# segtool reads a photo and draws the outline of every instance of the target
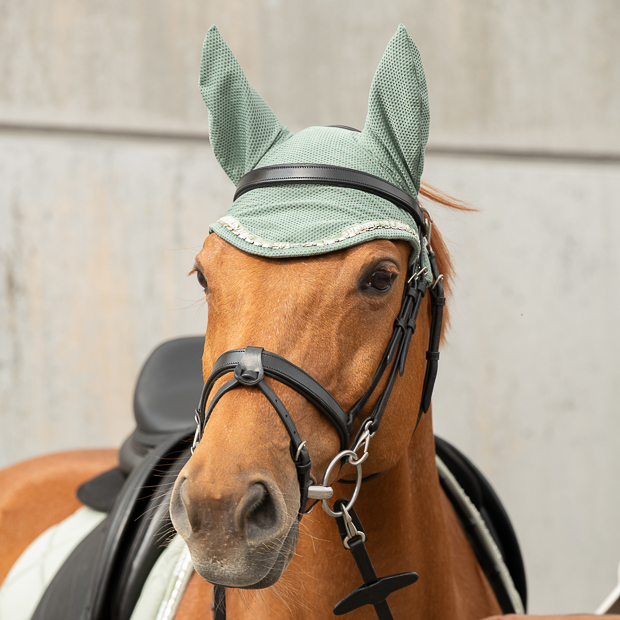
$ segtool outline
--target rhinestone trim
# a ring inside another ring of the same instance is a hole
[[[326,246],[346,240],[366,232],[378,229],[384,229],[399,230],[410,234],[419,242],[418,235],[410,226],[402,222],[394,220],[386,220],[370,221],[352,226],[347,228],[338,236],[313,242],[301,243],[276,242],[263,239],[248,230],[233,216],[228,215],[219,219],[217,223],[223,226],[231,232],[247,242],[257,246],[273,249],[285,249],[301,247]]]

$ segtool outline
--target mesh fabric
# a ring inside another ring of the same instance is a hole
[[[216,29],[212,27],[207,34],[203,48],[200,84],[202,94],[210,113],[210,135],[216,157],[233,182],[237,184],[242,175],[256,168],[285,163],[315,163],[341,166],[380,176],[416,198],[419,189],[429,124],[428,102],[422,65],[416,46],[401,25],[388,46],[371,86],[368,117],[363,131],[359,133],[340,128],[311,127],[294,134],[281,125],[273,112],[249,84],[240,66]],[[417,258],[421,246],[414,219],[406,212],[387,200],[356,189],[308,184],[256,188],[240,196],[221,219],[209,229],[243,251],[270,257],[307,256],[337,250],[375,239],[403,239],[412,246],[411,261]]]

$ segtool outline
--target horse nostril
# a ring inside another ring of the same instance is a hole
[[[278,532],[282,524],[282,519],[275,502],[269,490],[262,483],[256,483],[251,486],[244,499],[245,510],[243,515],[245,523],[247,542],[256,544],[266,539],[270,538]]]

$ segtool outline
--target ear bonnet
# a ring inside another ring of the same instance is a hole
[[[422,63],[417,47],[401,24],[389,43],[372,81],[366,123],[361,133],[338,127],[311,127],[293,134],[283,126],[269,107],[249,83],[242,69],[215,26],[210,27],[204,40],[200,76],[200,90],[209,111],[210,140],[217,160],[235,185],[251,170],[281,164],[329,164],[368,173],[389,182],[416,199],[419,191],[429,127],[428,96]],[[297,257],[326,253],[376,239],[406,240],[412,245],[411,263],[416,260],[421,248],[416,222],[410,214],[386,199],[358,189],[303,183],[258,188],[238,196],[224,216],[210,226],[210,230],[241,250],[267,257]],[[428,264],[425,248],[422,262]]]

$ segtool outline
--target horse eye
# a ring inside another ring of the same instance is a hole
[[[396,275],[395,273],[385,270],[380,270],[373,273],[372,275],[366,283],[367,286],[381,292],[387,292],[391,287]]]
[[[196,273],[198,282],[202,288],[206,291],[208,291],[208,284],[206,279],[203,274],[200,270],[196,269]]]

